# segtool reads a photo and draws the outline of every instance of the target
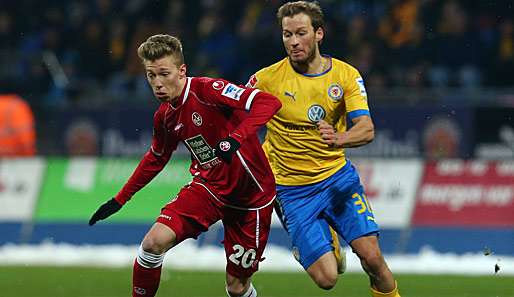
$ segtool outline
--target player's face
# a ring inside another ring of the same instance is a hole
[[[153,61],[145,60],[144,64],[146,72],[146,76],[154,94],[157,99],[162,102],[172,102],[181,94],[183,86],[183,81],[186,76],[186,65],[184,64],[177,67],[174,56],[167,56]]]
[[[308,63],[313,60],[316,54],[319,54],[318,43],[323,37],[323,28],[318,28],[315,32],[312,25],[310,17],[304,13],[300,13],[291,17],[284,17],[282,20],[282,36],[285,49],[292,62],[299,63],[299,64]]]

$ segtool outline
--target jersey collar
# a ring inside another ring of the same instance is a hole
[[[171,103],[168,103],[170,107],[174,110],[177,109],[184,104],[188,97],[190,90],[191,83],[192,79],[191,77],[186,77],[186,82],[185,87],[180,95],[178,100],[181,100],[181,104],[176,107],[173,107]]]
[[[332,68],[332,60],[331,56],[323,54],[322,57],[324,57],[328,58],[329,62],[330,63],[328,68],[324,71],[320,73],[314,74],[300,73],[296,72],[296,71],[292,65],[291,64],[290,60],[288,58],[288,62],[291,68],[293,68],[293,72],[294,71],[299,74],[308,77],[318,77],[323,75],[329,72]]]

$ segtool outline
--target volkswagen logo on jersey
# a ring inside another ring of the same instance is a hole
[[[219,145],[220,149],[225,152],[229,151],[231,147],[230,143],[227,141],[222,141]]]
[[[315,104],[317,105],[313,105],[308,109],[308,113],[307,113],[309,120],[310,120],[315,123],[316,123],[325,118],[326,114],[326,113],[322,106]]]
[[[201,126],[203,121],[201,115],[199,113],[195,112],[193,112],[192,117],[192,119],[193,123],[197,126]]]
[[[336,83],[334,83],[330,85],[328,89],[328,94],[331,99],[335,101],[339,101],[342,97],[343,95],[343,91],[342,87],[338,84]]]

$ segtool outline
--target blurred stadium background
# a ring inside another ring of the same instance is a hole
[[[117,215],[91,229],[86,222],[98,205],[118,191],[150,145],[152,116],[157,103],[146,84],[136,53],[137,46],[151,34],[165,32],[182,37],[189,76],[219,76],[243,84],[253,72],[285,56],[274,14],[283,1],[88,0],[50,1],[0,1],[0,295],[10,296],[122,296],[127,293],[136,247],[164,204],[189,180],[187,150],[180,148],[167,168]],[[376,140],[366,147],[350,150],[349,156],[358,167],[382,231],[380,242],[392,270],[397,274],[404,296],[514,296],[514,11],[512,1],[364,0],[320,0],[328,22],[321,51],[348,62],[360,70],[366,83],[372,115],[376,126]],[[223,274],[222,227],[217,225],[196,241],[188,241],[167,255],[165,267],[173,270],[163,274],[162,296],[223,296]],[[275,220],[257,288],[263,296],[367,296],[367,284],[357,259],[350,255],[348,281],[343,281],[330,293],[315,289],[289,253],[287,236]],[[290,287],[280,287],[279,278]],[[430,274],[414,280],[419,273]],[[69,281],[51,282],[69,277]]]

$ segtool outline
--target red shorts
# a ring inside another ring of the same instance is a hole
[[[196,238],[203,232],[207,231],[210,226],[221,219],[224,226],[224,246],[227,260],[226,271],[234,277],[248,277],[258,270],[259,263],[269,236],[273,206],[273,202],[259,209],[248,210],[244,209],[236,209],[223,204],[215,199],[202,185],[191,183],[180,190],[176,197],[163,208],[157,222],[168,225],[177,235],[176,244],[188,238]]]

